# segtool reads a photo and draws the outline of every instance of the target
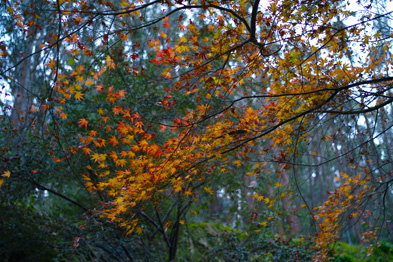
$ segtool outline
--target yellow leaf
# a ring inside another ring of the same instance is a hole
[[[167,34],[165,32],[161,32],[160,34],[160,38],[161,37],[165,39],[167,38]]]
[[[265,226],[264,227],[267,225],[267,221],[264,221],[258,224],[261,226]]]
[[[117,204],[119,204],[123,202],[123,198],[122,197],[118,197],[115,202]]]
[[[142,233],[143,229],[141,227],[137,227],[136,229],[136,233],[139,235]]]
[[[203,189],[211,195],[213,195],[213,191],[208,187],[203,187]]]
[[[97,112],[101,115],[103,115],[105,112],[103,108],[99,108],[98,110],[97,108]]]
[[[84,83],[89,86],[90,86],[94,84],[94,83],[91,78],[88,78],[86,82]]]
[[[92,157],[90,158],[93,160],[95,161],[93,162],[104,161],[106,160],[106,154],[102,154],[94,153]]]
[[[186,37],[184,36],[182,36],[179,40],[180,43],[186,43],[188,41]]]
[[[9,178],[11,174],[10,171],[6,171],[1,175],[4,177]]]
[[[11,7],[7,6],[6,8],[10,15],[13,15],[14,11]]]
[[[127,1],[123,0],[120,4],[120,6],[124,8],[124,7],[128,6],[129,3]]]
[[[235,159],[234,164],[239,167],[239,166],[243,165],[240,163],[240,160],[236,160]]]
[[[186,224],[185,223],[183,220],[181,220],[178,222],[182,225]]]
[[[83,92],[77,91],[74,96],[76,100],[77,98],[78,101],[83,100],[84,100],[83,95],[85,94],[81,93]]]

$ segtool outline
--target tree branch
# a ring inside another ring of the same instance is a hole
[[[46,187],[37,183],[38,182],[33,181],[32,182],[37,188],[41,190],[45,190],[55,195],[60,197],[73,204],[77,206],[83,210],[85,211],[89,211],[89,209],[85,207],[81,204],[60,193],[55,191],[52,189]]]

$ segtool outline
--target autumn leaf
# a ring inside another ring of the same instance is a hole
[[[47,111],[50,107],[51,106],[47,104],[43,104],[42,106],[41,104],[41,108],[43,111]]]
[[[11,172],[10,171],[6,171],[0,176],[7,178],[9,178],[11,176]]]
[[[117,147],[115,146],[119,145],[119,142],[116,137],[112,135],[110,139],[109,140],[109,144],[112,144],[113,147]]]
[[[213,191],[208,187],[203,187],[203,189],[211,195],[213,195]]]
[[[128,36],[125,34],[121,34],[120,39],[124,40],[122,41],[127,41],[128,40]]]
[[[167,17],[164,18],[164,23],[163,24],[164,28],[169,28],[170,26],[169,22],[169,18]]]
[[[85,95],[81,92],[80,91],[76,91],[74,95],[75,99],[78,99],[76,100],[80,101],[84,99],[83,97]]]
[[[86,85],[90,86],[94,84],[94,83],[91,78],[88,78],[85,82]]]
[[[86,147],[85,147],[82,149],[85,155],[91,155],[92,151],[90,148]]]
[[[92,160],[94,160],[94,162],[105,161],[106,159],[106,154],[102,154],[94,153],[91,157]]]
[[[86,127],[84,128],[87,128],[88,122],[85,118],[81,118],[83,119],[79,119],[78,124],[79,122],[79,127],[84,126]]]
[[[135,231],[138,235],[141,235],[143,231],[144,230],[140,227],[137,227]]]
[[[167,127],[164,125],[160,125],[159,131],[160,130],[162,132],[164,132],[165,131]]]
[[[97,84],[96,86],[95,84],[96,90],[96,91],[100,92],[99,93],[104,90],[103,85],[101,84]]]

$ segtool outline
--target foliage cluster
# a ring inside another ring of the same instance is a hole
[[[393,95],[392,13],[385,1],[359,0],[355,12],[351,1],[337,0],[273,0],[265,2],[258,0],[107,0],[91,1],[69,0],[2,0],[1,4],[0,39],[0,73],[3,95],[0,118],[0,198],[5,217],[15,217],[1,223],[5,233],[0,242],[10,261],[19,255],[53,257],[53,250],[62,259],[131,261],[141,259],[152,261],[173,260],[186,255],[183,250],[202,253],[206,259],[230,261],[265,260],[329,260],[332,244],[339,240],[376,245],[378,238],[393,241],[392,209],[393,205],[392,111]],[[27,234],[30,238],[42,253],[15,253],[22,238]],[[208,220],[207,226],[218,233],[198,244],[190,240]],[[383,257],[388,246],[382,242],[379,251]],[[303,244],[301,233],[314,236]],[[350,252],[336,259],[350,259]],[[310,252],[310,240],[316,251]],[[235,227],[237,232],[224,231]]]

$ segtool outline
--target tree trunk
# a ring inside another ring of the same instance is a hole
[[[11,119],[13,128],[18,130],[22,128],[24,123],[27,112],[28,112],[30,103],[31,103],[29,94],[30,86],[31,85],[30,80],[31,66],[30,59],[25,59],[17,69],[18,71],[17,76],[13,85],[12,86],[12,94],[14,98],[14,102],[13,109],[11,115]]]
[[[294,207],[294,201],[292,195],[286,194],[282,199],[282,205],[287,217],[286,218],[288,223],[290,227],[290,233],[294,235],[301,231],[301,223],[299,218],[294,212],[293,205]],[[284,187],[288,185],[289,183],[289,177],[287,171],[288,170],[283,169],[281,173],[281,177],[280,182]]]

